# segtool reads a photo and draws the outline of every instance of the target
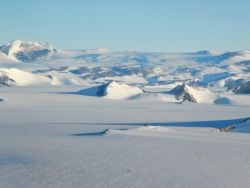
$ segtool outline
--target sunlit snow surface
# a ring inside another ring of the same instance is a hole
[[[17,187],[29,188],[60,187],[85,187],[89,188],[102,187],[112,188],[127,187],[169,187],[236,188],[240,187],[248,188],[250,184],[250,126],[249,122],[250,112],[250,99],[248,94],[235,94],[234,90],[249,81],[250,61],[249,51],[218,53],[203,51],[195,53],[159,53],[126,51],[121,53],[103,49],[71,51],[58,50],[45,43],[24,43],[17,41],[14,46],[5,46],[0,56],[0,94],[0,187],[8,188]],[[181,90],[176,93],[171,92],[177,85],[187,84],[186,90]],[[220,128],[235,126],[230,132],[221,132]],[[193,97],[199,103],[178,100]],[[49,54],[39,53],[45,49],[49,49]],[[12,50],[7,54],[8,47]]]
[[[5,101],[1,102],[0,111],[1,124],[0,129],[0,187],[147,187],[248,187],[250,182],[249,178],[250,174],[249,170],[250,164],[250,134],[221,132],[215,127],[224,127],[238,122],[240,118],[249,116],[250,106],[229,106],[188,103],[179,104],[148,100],[112,100],[104,98],[91,97],[74,94],[68,94],[81,89],[72,87],[52,88],[14,87],[10,88],[1,88],[1,93]],[[144,123],[152,125],[145,128]]]

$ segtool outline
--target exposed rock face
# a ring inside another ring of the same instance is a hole
[[[206,103],[213,104],[215,99],[219,98],[207,89],[199,87],[193,87],[189,86],[186,84],[176,86],[173,90],[170,91],[171,94],[175,95],[176,99],[182,102],[187,101],[197,103]]]
[[[248,117],[249,118],[245,118],[240,120],[236,123],[225,127],[218,129],[222,132],[229,132],[233,130],[234,129],[241,129],[247,131],[245,132],[249,132],[250,118]]]
[[[222,132],[229,132],[233,129],[237,127],[234,125],[229,125],[229,126],[222,128],[219,129],[221,133]]]
[[[186,100],[188,101],[197,103],[198,102],[191,92],[190,90],[190,86],[185,85],[187,84],[184,84],[176,86],[173,90],[169,91],[174,94],[179,101],[186,101]]]
[[[236,93],[243,94],[250,94],[250,81],[249,81],[243,85],[239,87],[234,89],[233,91]]]
[[[16,40],[2,46],[0,46],[0,51],[5,54],[9,57],[13,59],[18,60],[24,62],[30,62],[45,59],[47,58],[55,52],[57,51],[57,50],[47,43],[35,42],[29,42],[18,40]]]
[[[0,70],[0,86],[5,86],[9,87],[10,86],[14,83],[16,82],[12,79],[7,76],[6,72]]]
[[[96,90],[96,95],[101,97],[106,95],[106,91],[109,86],[112,85],[112,82],[111,82],[104,84],[98,87],[97,92]]]

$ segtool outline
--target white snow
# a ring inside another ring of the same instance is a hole
[[[24,71],[15,68],[7,69],[2,69],[4,68],[0,69],[0,72],[5,72],[7,76],[15,81],[14,85],[23,86],[33,85],[48,84],[50,81],[51,80],[47,77],[39,75],[34,74]]]
[[[132,86],[130,86],[126,84],[121,84],[114,81],[110,81],[110,82],[103,84],[102,85],[84,89],[79,91],[78,94],[89,96],[96,96],[103,97],[109,99],[117,99],[115,100],[122,99],[127,99],[129,98],[143,93],[143,92],[140,88]]]
[[[112,80],[118,82],[122,82],[128,84],[145,84],[148,82],[145,80],[146,79],[137,75],[133,74],[134,75],[117,76],[113,77],[109,77],[99,78],[94,81],[100,82],[104,82],[110,80]]]
[[[250,146],[250,139],[249,134],[235,133],[221,133],[214,128],[238,122],[236,120],[230,120],[249,116],[249,107],[235,106],[221,106],[205,104],[188,103],[184,104],[166,103],[153,101],[125,100],[121,101],[63,93],[76,91],[80,88],[64,87],[51,88],[39,87],[16,87],[8,88],[1,88],[1,96],[7,100],[0,105],[0,117],[1,121],[0,128],[0,187],[119,187],[230,187],[234,188],[239,187],[247,188],[249,184]],[[152,124],[151,128],[142,126],[146,123]],[[106,134],[101,133],[108,129]]]
[[[145,92],[145,93],[138,95],[135,96],[130,98],[131,99],[137,100],[148,101],[157,101],[174,103],[181,102],[177,100],[174,95],[172,95],[164,93],[165,94],[161,93],[157,93],[151,92],[152,93]]]
[[[112,99],[124,99],[140,94],[144,92],[140,89],[136,87],[134,87],[124,84],[118,84],[117,82],[113,81],[109,83],[108,87],[105,88],[104,96],[107,98]]]
[[[176,86],[172,91],[169,92],[173,93],[180,102],[186,101],[186,100],[191,102],[202,103],[213,103],[217,96],[212,93],[208,90],[204,88],[194,87],[189,86],[185,84],[184,84]]]
[[[204,88],[195,88],[187,86],[189,92],[194,96],[198,103],[213,103],[213,102],[215,99],[215,95],[208,90]]]
[[[207,51],[202,51],[195,53],[171,53],[159,52],[113,51],[104,49],[86,50],[59,50],[46,43],[15,41],[0,47],[0,86],[0,100],[4,99],[0,104],[0,187],[8,188],[17,187],[34,188],[55,187],[89,187],[93,188],[104,187],[112,188],[127,187],[166,187],[239,188],[248,188],[250,184],[250,138],[249,129],[250,95],[233,93],[234,89],[242,86],[250,80],[250,60],[249,51],[218,53]],[[185,92],[195,98],[198,103],[184,102],[179,101],[177,95],[169,92],[182,83],[186,85]],[[231,125],[236,127],[229,132],[221,132],[218,130]],[[22,60],[17,61],[17,57]]]

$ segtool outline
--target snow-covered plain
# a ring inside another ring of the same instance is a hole
[[[132,51],[118,52],[103,49],[70,51],[59,50],[46,43],[27,43],[20,41],[16,41],[0,48],[0,86],[0,99],[0,136],[0,187],[125,187],[207,187],[211,188],[232,187],[249,187],[250,181],[250,127],[250,104],[249,95],[244,93],[234,94],[234,90],[240,91],[240,87],[249,82],[250,59],[249,51],[218,53],[206,51],[179,54],[175,53],[137,52]],[[180,90],[176,93],[171,92],[176,86],[187,83],[187,89]],[[230,132],[221,132],[220,128],[235,126]],[[189,98],[196,99],[189,103]]]

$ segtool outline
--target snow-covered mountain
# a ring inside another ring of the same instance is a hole
[[[2,46],[0,46],[0,52],[4,53],[5,54],[11,59],[23,62],[29,62],[42,60],[46,59],[50,56],[54,54],[53,53],[57,51],[57,50],[50,45],[51,44],[40,42],[29,42],[18,40],[16,40]]]
[[[188,86],[187,84],[184,84],[176,86],[173,90],[172,90],[169,92],[175,95],[178,100],[184,102],[184,101],[188,101],[198,103],[213,103],[213,102],[215,98],[214,94],[207,90],[208,89],[202,88]]]
[[[4,45],[0,47],[0,86],[24,86],[57,85],[94,86],[92,89],[85,89],[84,92],[88,92],[92,95],[105,96],[105,98],[114,98],[118,99],[131,98],[143,100],[155,99],[168,102],[179,101],[190,101],[200,103],[206,103],[227,104],[231,103],[231,94],[238,93],[247,94],[244,84],[250,81],[250,50],[220,53],[206,50],[192,53],[176,53],[154,52],[126,51],[114,51],[105,49],[79,50],[58,50],[48,43],[36,42],[28,42],[17,40]],[[136,97],[134,96],[143,92],[132,84],[150,91]],[[173,94],[167,94],[171,89]],[[112,80],[116,82],[110,82]]]

